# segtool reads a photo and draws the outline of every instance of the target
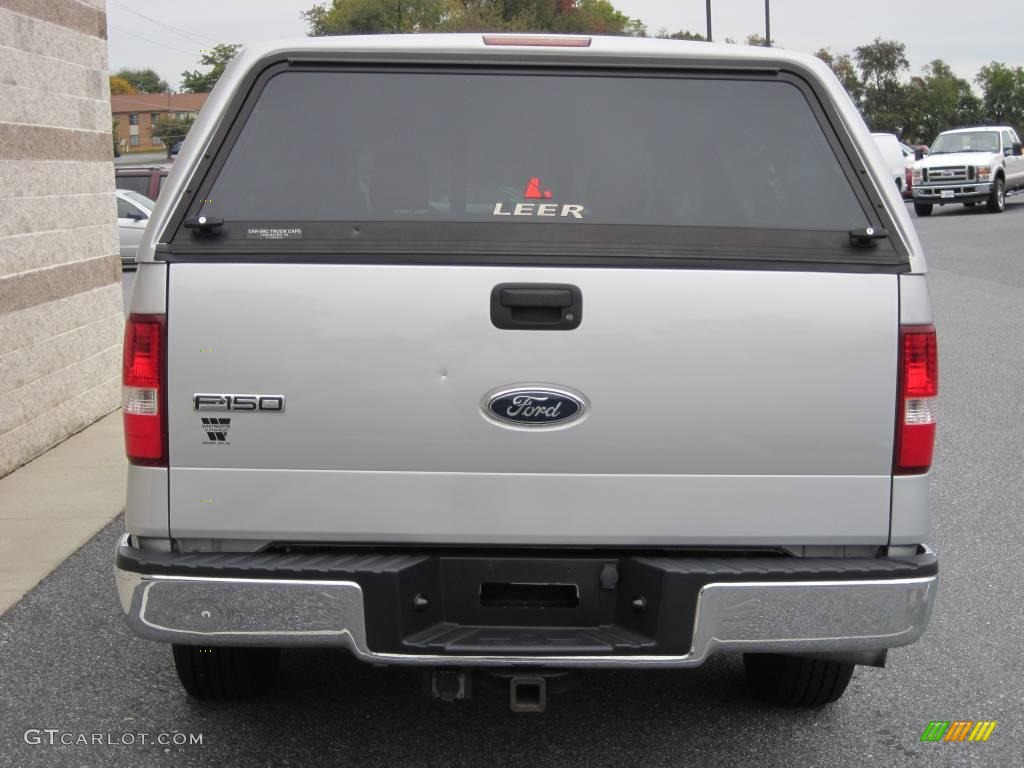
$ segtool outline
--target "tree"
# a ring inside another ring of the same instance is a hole
[[[609,0],[333,0],[328,4],[318,4],[301,14],[308,24],[310,36],[383,33],[492,31],[545,32],[646,36],[646,27],[641,20],[630,18],[616,9]]]
[[[906,123],[906,89],[901,80],[903,73],[909,70],[909,63],[905,54],[905,45],[897,41],[885,41],[877,37],[872,43],[855,48],[855,54],[864,88],[861,110],[867,123],[875,130],[902,134]]]
[[[578,0],[575,2],[563,4],[565,10],[560,10],[555,19],[550,31],[570,33],[646,37],[646,26],[638,19],[632,19],[616,9],[609,0]]]
[[[975,80],[983,91],[982,106],[983,121],[992,124],[1009,124],[1019,128],[1024,126],[1024,67],[1011,68],[1000,62],[993,62],[981,68]]]
[[[111,95],[125,95],[138,93],[129,81],[117,76],[111,75],[109,77],[110,91]]]
[[[448,10],[447,4],[434,0],[334,0],[330,6],[316,5],[302,14],[310,25],[310,36],[391,33],[403,33],[435,31],[440,28]]]
[[[969,82],[957,77],[943,60],[937,58],[923,69],[923,76],[912,78],[907,92],[905,137],[917,143],[929,143],[942,131],[976,122],[980,118],[981,102],[972,91]]]
[[[199,63],[203,66],[212,67],[210,71],[205,73],[198,71],[186,71],[182,73],[182,91],[189,93],[206,93],[211,91],[221,76],[224,70],[240,49],[241,45],[221,43],[208,50],[204,51]]]
[[[703,34],[692,32],[688,30],[680,30],[670,34],[666,28],[662,28],[656,35],[656,38],[681,40],[700,41],[707,41]]]
[[[151,69],[141,69],[135,70],[124,68],[115,73],[114,77],[120,78],[126,81],[132,85],[137,93],[165,93],[170,90],[166,81],[163,81],[155,71]]]
[[[758,33],[749,34],[745,39],[745,44],[749,46],[756,46],[765,47],[766,42],[766,38],[762,35]],[[770,44],[771,46],[775,46],[775,42],[773,39]]]
[[[194,121],[194,117],[188,116],[183,118],[169,117],[161,117],[154,126],[152,130],[152,136],[160,138],[169,153],[171,146],[176,143],[184,140]]]
[[[863,97],[863,84],[851,57],[849,54],[834,54],[829,48],[825,47],[818,50],[814,55],[828,64],[856,105],[860,110]]]

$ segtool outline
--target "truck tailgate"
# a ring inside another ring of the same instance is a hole
[[[170,527],[173,536],[320,542],[617,545],[884,543],[888,537],[896,378],[899,282],[894,274],[738,270],[570,268],[269,263],[178,263],[170,265],[168,300]],[[495,285],[506,282],[574,284],[582,294],[582,323],[572,331],[500,330],[490,320],[490,294]],[[581,394],[589,406],[584,417],[562,427],[532,430],[499,424],[485,415],[482,400],[491,391],[516,385],[562,387]],[[283,396],[282,411],[195,411],[196,393]]]

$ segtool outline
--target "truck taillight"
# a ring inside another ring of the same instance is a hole
[[[894,470],[895,474],[915,474],[927,472],[931,467],[936,427],[936,399],[938,392],[938,362],[936,333],[933,326],[901,326],[899,345],[899,380],[900,391],[896,437]]]
[[[166,431],[166,395],[165,316],[131,314],[126,324],[123,351],[123,394],[122,407],[127,458],[131,463],[153,466],[167,466]]]

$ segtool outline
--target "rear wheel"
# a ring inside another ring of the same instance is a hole
[[[987,210],[994,213],[1001,213],[1005,208],[1005,184],[1002,178],[997,178],[994,183],[993,187],[987,202]]]
[[[195,698],[207,700],[225,700],[255,697],[265,693],[271,686],[276,678],[279,666],[280,648],[200,646],[176,645],[172,646],[175,665],[180,680],[187,693]]]
[[[932,204],[914,202],[914,209],[917,216],[926,217],[931,215],[933,208]]]
[[[854,664],[775,654],[743,654],[748,686],[755,697],[771,704],[792,707],[818,707],[838,700],[844,693],[852,676]]]

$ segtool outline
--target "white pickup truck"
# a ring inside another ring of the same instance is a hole
[[[928,623],[937,588],[937,557],[928,547],[928,481],[936,426],[937,350],[921,246],[890,174],[841,84],[822,61],[783,50],[648,39],[478,35],[306,38],[248,47],[225,72],[185,142],[142,241],[124,348],[124,423],[130,465],[125,534],[116,551],[117,585],[130,628],[144,637],[171,644],[181,683],[196,698],[231,698],[264,692],[277,674],[281,647],[330,646],[370,663],[423,666],[439,698],[466,698],[482,669],[505,674],[513,710],[543,710],[549,676],[571,668],[696,667],[716,653],[743,653],[753,694],[781,705],[819,706],[841,696],[856,664],[883,665],[887,649],[916,642]]]
[[[1020,139],[1015,130],[1007,125],[958,129],[944,132],[936,138],[927,157],[921,157],[915,162],[912,174],[912,190],[915,213],[919,216],[931,216],[934,205],[961,204],[970,207],[984,201],[990,212],[999,213],[1004,210],[1007,195],[1024,191],[1024,153]]]

